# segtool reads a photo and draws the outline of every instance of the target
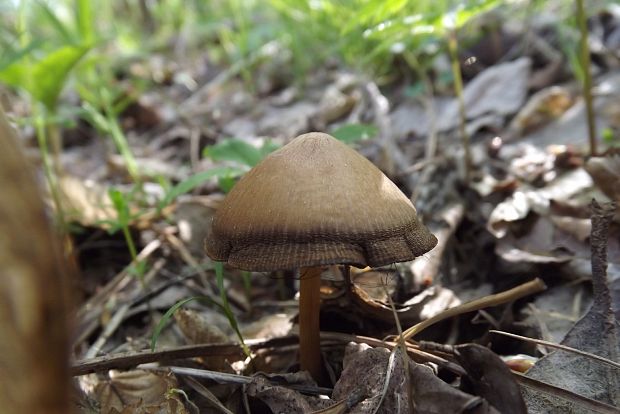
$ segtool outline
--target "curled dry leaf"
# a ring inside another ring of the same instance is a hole
[[[123,409],[119,411],[115,408],[111,408],[108,414],[186,414],[194,414],[198,413],[198,408],[190,404],[194,410],[187,409],[182,400],[183,397],[175,393],[171,393],[167,395],[166,400],[158,404],[146,405],[140,402],[125,405]]]
[[[360,99],[359,94],[348,94],[344,93],[333,85],[327,88],[319,103],[319,107],[317,112],[313,118],[314,123],[320,126],[324,126],[348,114]]]
[[[421,364],[410,363],[411,386],[414,401],[417,412],[422,413],[435,413],[500,414],[497,410],[489,405],[488,401],[476,396],[470,395],[455,388],[438,378],[429,367]]]
[[[520,237],[516,237],[511,234],[499,240],[496,246],[496,253],[508,262],[517,263],[545,264],[558,263],[565,263],[571,260],[575,256],[575,252],[569,248],[570,244],[567,235],[562,233],[558,228],[554,226],[553,222],[546,217],[534,216],[531,220],[533,223],[529,225],[528,232]]]
[[[523,133],[527,133],[544,125],[562,115],[573,103],[573,99],[569,92],[566,88],[558,86],[552,86],[539,91],[531,96],[525,105],[519,111],[511,123],[509,129],[520,135]]]
[[[436,285],[427,288],[403,303],[395,305],[398,318],[404,323],[414,323],[442,312],[446,309],[456,306],[461,303],[452,290]],[[394,322],[394,312],[387,302],[380,302],[374,299],[364,290],[354,284],[349,295],[326,299],[322,305],[323,312],[331,307],[338,309],[348,308],[347,312],[348,316],[355,314],[359,315],[363,319],[367,318],[388,323]]]
[[[280,313],[268,314],[260,318],[249,323],[242,323],[240,328],[244,338],[249,339],[267,339],[287,336],[290,332],[292,328],[292,319],[296,311],[289,309],[285,309]]]
[[[224,343],[229,341],[231,332],[225,333],[225,331],[230,331],[230,328],[227,329],[224,327],[229,326],[225,317],[213,312],[205,313],[200,313],[191,309],[180,309],[174,314],[174,318],[181,331],[190,344],[201,344]]]
[[[398,277],[393,274],[378,270],[368,270],[361,272],[355,272],[352,276],[352,281],[356,286],[359,289],[363,290],[368,296],[372,300],[384,303],[389,303],[386,295],[390,295],[393,298],[398,289],[400,282]]]
[[[558,118],[541,128],[535,130],[524,137],[523,141],[542,147],[550,145],[568,145],[583,146],[584,138],[588,136],[586,118],[586,112],[583,99],[577,99],[573,105]],[[617,104],[620,93],[620,73],[614,71],[598,77],[596,88],[598,92],[594,97],[594,113],[596,118],[597,130],[601,130],[606,127],[614,127],[617,123],[617,108]]]
[[[527,190],[517,191],[510,197],[496,206],[490,216],[487,224],[487,228],[495,237],[500,238],[505,236],[508,232],[511,223],[524,219],[532,210],[542,215],[548,215],[551,200],[567,200],[579,193],[591,187],[593,181],[583,169],[578,169],[568,172],[559,177],[547,186],[537,190]]]
[[[527,410],[518,385],[506,364],[493,352],[488,348],[475,344],[466,344],[455,347],[455,357],[468,374],[461,379],[462,389],[469,391],[486,399],[496,409],[504,413],[527,414]]]
[[[63,175],[59,182],[60,189],[62,196],[63,210],[68,220],[79,223],[84,226],[102,226],[101,222],[115,220],[118,214],[114,209],[108,194],[108,188],[91,180],[84,180],[68,175]]]
[[[231,337],[233,337],[233,333],[227,320],[224,316],[211,310],[207,310],[201,313],[191,309],[179,309],[174,315],[175,322],[183,334],[189,344],[205,344],[224,343],[229,342]],[[208,369],[231,373],[233,372],[229,361],[225,357],[205,355],[201,360],[204,365]]]
[[[133,370],[125,372],[110,371],[109,375],[109,379],[101,382],[95,386],[95,395],[101,406],[101,412],[107,413],[116,411],[124,413],[124,407],[128,405],[133,405],[136,409],[130,412],[139,412],[140,407],[154,406],[157,407],[167,403],[167,393],[170,389],[179,387],[175,378],[173,375],[150,372],[142,370]]]

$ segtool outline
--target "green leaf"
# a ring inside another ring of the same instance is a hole
[[[268,139],[263,144],[260,149],[261,157],[262,158],[266,157],[266,156],[275,151],[281,147],[280,144],[278,144]]]
[[[377,134],[378,130],[376,126],[368,124],[347,124],[338,128],[330,133],[337,139],[346,143],[352,143],[359,140],[363,140],[368,139],[373,137]]]
[[[222,177],[218,177],[218,185],[223,192],[226,193],[230,192],[236,183],[236,177],[234,176],[224,176]]]
[[[64,46],[47,55],[34,66],[32,73],[33,80],[30,91],[34,97],[45,105],[52,112],[55,108],[58,97],[71,70],[90,48],[89,46]]]
[[[215,161],[231,161],[250,167],[252,167],[259,163],[265,155],[265,151],[269,151],[269,147],[264,146],[260,149],[259,149],[240,139],[231,138],[222,141],[214,145],[207,147],[203,150],[203,156],[210,158]]]
[[[231,167],[218,167],[210,170],[195,174],[183,181],[179,183],[167,192],[164,198],[159,205],[159,209],[161,209],[168,205],[179,196],[192,190],[208,180],[214,178],[226,177],[232,175],[236,176],[241,175],[244,171]]]
[[[0,73],[0,81],[10,86],[17,88],[21,88],[30,91],[28,83],[28,78],[26,75],[29,69],[25,63],[18,61],[12,63],[4,66],[4,67]]]

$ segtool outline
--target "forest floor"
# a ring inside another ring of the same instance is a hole
[[[599,136],[595,157],[588,143],[587,107],[582,88],[546,25],[516,28],[502,21],[492,35],[483,36],[460,52],[463,113],[452,89],[431,76],[416,86],[406,74],[386,85],[336,62],[311,71],[303,83],[292,81],[288,55],[273,45],[253,68],[250,83],[237,67],[217,67],[201,56],[179,62],[163,54],[131,65],[116,80],[132,100],[119,114],[120,125],[132,157],[121,156],[102,131],[83,121],[61,128],[62,148],[57,154],[60,203],[71,237],[77,274],[73,286],[77,306],[72,365],[82,411],[137,413],[250,412],[393,413],[413,402],[417,412],[550,412],[617,412],[620,405],[620,213],[610,202],[620,200],[620,86],[620,14],[595,14],[590,21],[590,43],[605,45],[592,51],[594,124]],[[328,379],[317,385],[307,374],[298,372],[297,277],[294,272],[246,272],[224,265],[223,270],[207,257],[203,247],[213,215],[236,180],[271,152],[309,130],[327,132],[356,149],[383,171],[412,200],[422,221],[438,239],[437,247],[416,260],[373,269],[352,269],[350,289],[338,265],[324,269],[321,294],[321,348]],[[20,128],[28,158],[41,165],[34,129]],[[405,345],[407,356],[400,351],[398,333],[434,316],[438,322],[417,330]],[[25,116],[29,108],[16,95],[7,112],[16,117]],[[131,81],[136,77],[150,78],[152,86],[134,96]],[[435,73],[450,62],[436,59]],[[583,353],[558,350],[555,344],[577,349]]]

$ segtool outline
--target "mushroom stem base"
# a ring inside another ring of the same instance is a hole
[[[315,380],[320,382],[322,378],[322,369],[320,343],[320,303],[321,267],[303,267],[300,273],[299,325],[300,351],[300,365],[302,370],[308,371]]]

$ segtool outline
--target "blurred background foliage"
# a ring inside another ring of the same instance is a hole
[[[49,69],[66,77],[74,69],[81,86],[91,86],[93,79],[85,74],[95,71],[100,82],[111,88],[109,76],[116,74],[130,63],[146,59],[154,53],[162,53],[181,60],[195,54],[205,54],[210,61],[220,65],[241,64],[243,77],[251,82],[252,68],[277,53],[294,71],[294,80],[303,81],[308,72],[324,64],[341,63],[385,82],[396,75],[397,63],[408,55],[421,65],[446,49],[446,32],[455,29],[464,29],[459,35],[472,41],[488,32],[493,27],[464,27],[472,19],[490,10],[509,15],[511,19],[526,19],[543,7],[548,12],[565,16],[567,24],[573,24],[573,3],[568,1],[430,0],[411,1],[403,0],[264,0],[159,1],[49,0],[5,1],[0,6],[0,80],[10,85],[20,87],[48,106],[54,105],[54,91],[38,91],[27,79],[28,73],[16,76],[20,64],[37,62],[30,71],[39,79]],[[566,35],[567,50],[574,50],[575,40]],[[82,99],[92,88],[84,87],[79,89]],[[56,85],[63,79],[48,79]]]
[[[455,76],[449,65],[436,65],[436,58],[447,56],[449,40],[458,38],[459,50],[499,30],[506,20],[525,24],[540,11],[556,16],[556,36],[578,79],[581,75],[577,51],[579,37],[574,17],[574,5],[572,1],[512,0],[337,0],[135,0],[4,0],[0,5],[0,81],[22,97],[14,102],[26,107],[13,112],[21,115],[20,124],[33,127],[39,144],[49,186],[53,196],[57,173],[54,160],[62,149],[61,129],[84,121],[110,140],[124,160],[133,183],[140,184],[136,163],[119,119],[120,113],[150,88],[172,84],[184,85],[188,94],[221,73],[242,77],[249,90],[260,95],[258,70],[269,67],[288,83],[305,84],[311,74],[324,68],[345,67],[371,79],[382,87],[405,77],[409,85],[405,90],[410,96],[425,93],[441,93],[442,88],[451,88]],[[342,139],[351,141],[369,134],[362,125],[360,131],[343,131]],[[611,1],[589,2],[589,8],[603,7]],[[428,90],[430,76],[435,90]],[[230,171],[225,178],[230,188]]]

